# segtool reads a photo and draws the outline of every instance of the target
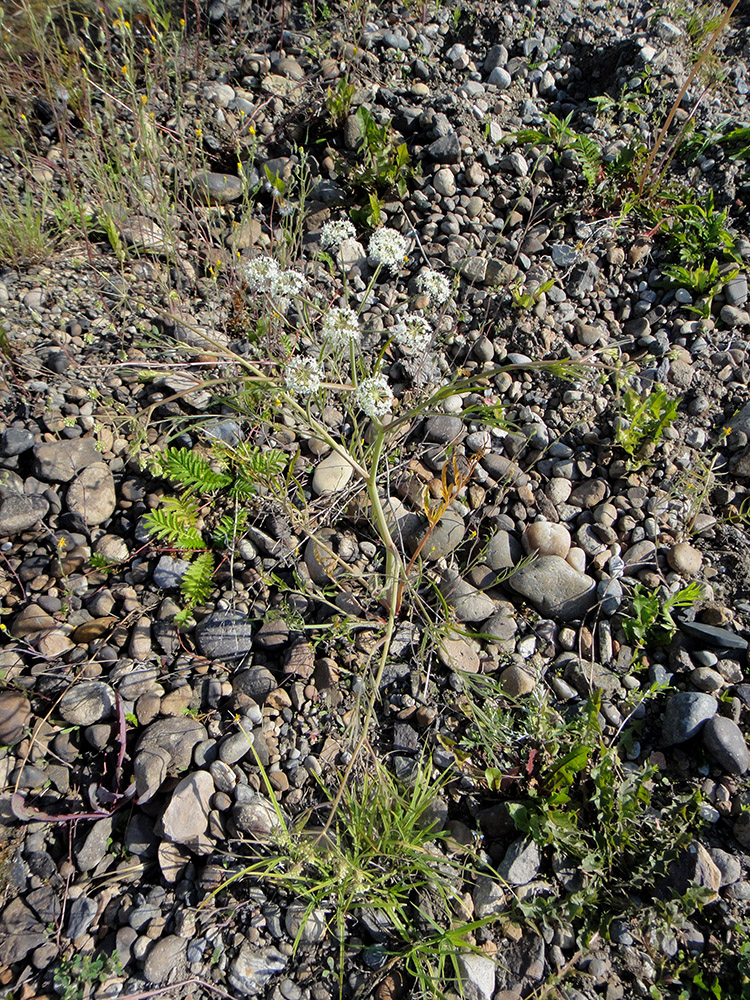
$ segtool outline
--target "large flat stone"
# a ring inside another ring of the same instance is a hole
[[[582,618],[593,604],[596,596],[596,584],[592,578],[575,570],[562,557],[555,555],[545,555],[538,558],[521,568],[508,579],[509,587],[532,603],[537,610],[546,617],[567,621]]]

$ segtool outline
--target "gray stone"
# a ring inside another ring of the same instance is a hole
[[[508,482],[515,486],[523,486],[529,483],[529,476],[520,469],[517,463],[496,452],[489,452],[481,458],[481,465],[495,481],[501,483]]]
[[[463,519],[453,508],[448,508],[445,513],[429,536],[421,551],[421,558],[427,561],[436,561],[446,557],[458,547],[464,538],[465,528]],[[409,534],[406,539],[410,551],[414,552],[427,532],[428,528],[423,531]]]
[[[502,609],[494,614],[482,625],[481,629],[482,633],[489,635],[501,642],[506,642],[512,640],[517,631],[517,624],[515,618],[507,609]]]
[[[705,723],[702,733],[704,745],[709,753],[719,765],[727,772],[731,774],[744,774],[750,766],[750,756],[745,739],[738,725],[730,719],[715,714]]]
[[[619,580],[615,578],[603,578],[597,584],[597,599],[600,603],[601,612],[605,617],[609,617],[615,614],[621,605],[623,597],[623,589]]]
[[[452,197],[456,192],[457,188],[455,176],[450,168],[446,167],[442,167],[435,172],[432,179],[433,185],[438,194],[442,196]]]
[[[234,764],[241,760],[250,752],[254,742],[252,731],[241,731],[237,733],[229,735],[223,738],[219,746],[219,760],[228,764]]]
[[[672,693],[667,702],[662,727],[662,745],[666,747],[683,743],[695,736],[709,719],[716,715],[718,706],[716,700],[709,694],[690,691]]]
[[[739,860],[733,855],[719,848],[709,848],[709,853],[714,863],[721,873],[721,878],[720,887],[722,887],[736,883],[742,878],[742,866]]]
[[[114,827],[114,817],[107,817],[94,823],[87,833],[81,845],[74,850],[75,864],[81,872],[86,872],[95,868],[102,860],[107,852],[108,842]]]
[[[430,144],[427,148],[426,152],[429,158],[436,162],[441,163],[453,164],[459,162],[461,158],[461,149],[459,139],[455,132],[451,132],[446,135],[440,137]]]
[[[185,574],[190,566],[190,562],[184,559],[180,559],[169,555],[162,555],[153,571],[152,578],[154,584],[161,589],[173,589],[179,587]]]
[[[483,285],[487,279],[488,259],[481,256],[473,256],[460,261],[458,268],[460,275],[467,281],[473,284]]]
[[[644,569],[651,568],[656,568],[656,548],[654,542],[648,539],[644,539],[629,547],[622,557],[625,567],[626,573],[631,574]]]
[[[497,530],[492,536],[489,541],[485,558],[485,562],[492,570],[499,571],[512,568],[522,556],[521,547],[515,537],[505,530]]]
[[[173,791],[170,801],[162,817],[162,826],[165,837],[174,843],[182,844],[189,847],[197,843],[207,829],[211,797],[214,792],[214,782],[209,772],[201,770],[189,775],[181,780]]]
[[[145,802],[155,794],[166,777],[177,774],[190,766],[194,746],[208,737],[205,727],[196,720],[183,716],[178,716],[158,720],[150,724],[139,739],[135,749],[134,770],[136,789],[140,802]]]
[[[274,947],[260,948],[246,940],[241,945],[239,953],[229,966],[227,978],[228,985],[243,996],[254,996],[263,991],[270,978],[284,971],[288,960]]]
[[[239,673],[232,679],[233,701],[234,708],[240,711],[246,711],[252,703],[263,704],[269,693],[278,687],[278,683],[272,672],[264,666],[255,666]]]
[[[192,187],[196,199],[204,204],[213,205],[224,205],[236,201],[243,196],[243,185],[241,180],[235,176],[206,171],[202,171],[193,176]]]
[[[748,296],[748,284],[746,275],[741,274],[732,279],[724,286],[723,293],[728,305],[735,307],[741,307],[746,303]]]
[[[513,886],[524,885],[533,880],[538,874],[541,862],[540,850],[534,841],[526,838],[519,838],[510,845],[498,869],[499,876]]]
[[[100,462],[101,458],[93,438],[77,438],[73,439],[42,443],[34,446],[34,475],[46,481],[64,483],[73,479],[78,472],[90,465]]]
[[[500,913],[506,908],[506,894],[502,886],[495,880],[487,876],[479,875],[475,880],[472,895],[475,917],[481,919]]]
[[[11,496],[1,502],[0,507],[0,537],[12,536],[36,527],[46,515],[49,509],[49,502],[41,495],[32,494],[28,496]]]
[[[229,661],[243,658],[252,648],[253,627],[245,614],[231,610],[223,610],[211,613],[196,626],[196,640],[200,653],[210,659]]]
[[[93,923],[98,911],[97,901],[85,895],[81,895],[74,899],[70,906],[65,934],[69,938],[74,941],[87,932]]]
[[[512,80],[510,73],[504,68],[497,65],[490,73],[488,80],[488,83],[495,86],[499,89],[504,90],[511,86]]]
[[[496,609],[496,603],[484,593],[452,572],[446,571],[441,580],[440,591],[449,607],[454,611],[455,616],[458,621],[470,622],[483,621],[490,617]]]
[[[332,452],[316,466],[312,482],[312,488],[314,493],[319,496],[325,493],[342,491],[351,479],[353,472],[351,464],[336,452]]]
[[[29,953],[44,944],[47,939],[44,928],[30,908],[19,898],[15,898],[4,909],[0,918],[0,963],[7,966],[24,960]]]
[[[67,502],[69,510],[80,515],[87,525],[95,525],[106,521],[113,513],[116,505],[115,484],[110,468],[104,462],[95,462],[88,466],[77,476],[68,489]]]
[[[249,834],[255,837],[267,837],[280,828],[280,821],[274,808],[267,798],[259,793],[249,790],[243,797],[243,801],[237,801],[233,807],[232,814],[235,824],[240,832]]]
[[[325,911],[318,909],[314,909],[305,917],[308,907],[301,904],[293,904],[287,908],[285,916],[285,926],[287,933],[294,941],[303,944],[313,944],[322,942],[325,938],[327,933],[327,924]]]
[[[508,579],[509,586],[528,600],[546,617],[565,621],[582,618],[594,603],[596,584],[592,578],[575,570],[561,557],[553,555],[539,557],[516,572]]]
[[[467,1000],[492,1000],[495,991],[496,965],[492,958],[482,954],[470,952],[459,954],[456,959],[462,995]]]
[[[146,957],[143,970],[144,977],[149,984],[159,985],[168,981],[173,972],[177,973],[184,959],[187,943],[186,939],[173,935],[168,935],[155,942],[150,949]]]
[[[30,430],[23,428],[10,427],[0,434],[0,453],[7,457],[10,457],[21,454],[33,447],[34,443],[34,435]]]
[[[59,703],[58,710],[63,719],[72,725],[85,726],[91,725],[109,717],[113,712],[116,700],[114,690],[106,683],[99,681],[83,681],[74,684],[64,693]]]
[[[441,444],[451,444],[462,437],[464,429],[463,422],[459,416],[437,415],[427,419],[425,426],[425,435],[427,440],[433,442]]]

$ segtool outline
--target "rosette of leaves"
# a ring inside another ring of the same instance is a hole
[[[154,458],[152,464],[154,473],[180,487],[180,493],[164,499],[161,507],[145,516],[144,521],[150,536],[189,559],[190,564],[182,579],[180,588],[186,606],[174,617],[178,626],[186,623],[197,605],[207,600],[212,589],[217,557],[233,548],[244,531],[249,514],[249,502],[258,492],[258,488],[283,472],[288,457],[279,449],[263,449],[244,442],[233,448],[215,445],[210,459],[192,449],[169,447]]]

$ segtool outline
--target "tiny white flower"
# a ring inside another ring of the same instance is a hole
[[[411,352],[423,352],[428,346],[432,338],[433,332],[429,324],[425,318],[417,314],[405,313],[399,319],[391,331],[396,342],[402,347]]]
[[[429,269],[421,273],[418,277],[417,282],[417,286],[420,291],[427,295],[431,303],[438,306],[442,305],[449,299],[451,292],[451,283],[446,277],[433,269]]]
[[[356,238],[356,231],[354,225],[348,220],[336,220],[325,223],[321,230],[321,246],[324,248],[338,249],[344,241]]]
[[[278,272],[271,282],[270,290],[272,295],[287,298],[301,293],[308,284],[307,279],[301,272],[289,269]]]
[[[244,268],[245,281],[250,291],[269,291],[280,271],[279,266],[275,260],[268,256],[259,256],[250,261]]]
[[[341,308],[334,307],[329,310],[324,319],[322,332],[325,339],[334,349],[348,348],[350,344],[359,340],[360,332],[357,315],[350,307],[346,306]]]
[[[297,357],[291,359],[286,366],[285,375],[285,384],[288,390],[297,395],[311,395],[319,390],[322,380],[322,369],[320,363],[317,359],[309,357]]]
[[[274,302],[276,309],[282,313],[286,311],[292,297],[301,293],[307,285],[307,278],[300,272],[288,269],[277,273],[270,283],[268,291]]]
[[[354,395],[355,404],[368,416],[374,419],[382,417],[391,412],[394,396],[386,377],[382,372],[376,375],[361,381],[355,390]]]
[[[405,262],[408,246],[408,241],[402,234],[392,228],[384,227],[372,233],[369,243],[369,255],[379,264],[393,271],[399,271]]]

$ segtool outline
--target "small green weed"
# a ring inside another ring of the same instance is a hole
[[[615,441],[630,457],[631,468],[638,468],[650,457],[667,427],[671,426],[677,416],[678,400],[669,400],[664,386],[657,386],[639,394],[631,384],[621,389],[621,380],[617,379],[620,415],[615,420]]]
[[[341,127],[348,116],[351,108],[352,99],[357,88],[350,83],[347,75],[343,75],[338,80],[335,88],[329,87],[326,98],[326,105],[332,126]]]
[[[416,978],[426,995],[441,996],[447,979],[457,980],[455,961],[459,953],[471,947],[468,935],[485,921],[456,925],[455,916],[463,867],[467,863],[442,852],[439,845],[447,833],[437,831],[431,809],[449,777],[434,778],[429,761],[418,763],[408,781],[398,780],[374,757],[372,769],[361,773],[357,787],[347,786],[329,831],[296,829],[285,820],[262,767],[270,804],[276,815],[276,832],[267,846],[254,845],[264,856],[232,876],[221,889],[238,879],[253,877],[281,889],[305,904],[306,909],[296,947],[306,919],[316,909],[329,913],[340,944],[339,987],[341,991],[348,920],[361,906],[375,911],[390,937],[390,948],[402,955],[407,973]]]
[[[683,204],[675,206],[672,212],[674,217],[664,230],[671,249],[676,250],[684,264],[701,265],[705,266],[705,262],[712,257],[718,256],[735,259],[737,255],[735,236],[727,229],[728,207],[719,212],[715,207],[713,191],[709,191],[701,201],[686,200]]]
[[[739,268],[734,268],[722,274],[718,260],[714,257],[708,266],[700,264],[693,268],[680,265],[673,265],[664,268],[664,272],[674,287],[683,287],[692,293],[712,299],[720,292],[725,285],[739,274]]]
[[[602,161],[601,151],[593,139],[570,128],[573,111],[562,120],[552,113],[543,116],[546,123],[546,130],[538,129],[521,129],[508,138],[524,145],[529,144],[554,150],[559,154],[567,150],[574,153],[585,179],[590,187],[595,187],[600,178]]]
[[[121,972],[121,963],[116,951],[109,955],[76,954],[70,960],[63,960],[54,973],[55,988],[63,1000],[79,1000],[104,983],[112,976]]]
[[[395,188],[401,197],[405,197],[407,190],[407,181],[412,172],[408,150],[404,142],[399,143],[394,140],[392,126],[388,123],[379,126],[371,112],[364,106],[359,106],[357,116],[362,132],[358,150],[359,163],[351,169],[350,180],[356,186],[372,192],[387,192]]]
[[[703,597],[705,588],[699,583],[694,581],[662,599],[659,588],[650,590],[640,583],[636,583],[630,602],[630,610],[623,619],[623,628],[629,642],[639,649],[645,649],[669,643],[677,630],[677,626],[671,614],[675,609],[691,607]]]

